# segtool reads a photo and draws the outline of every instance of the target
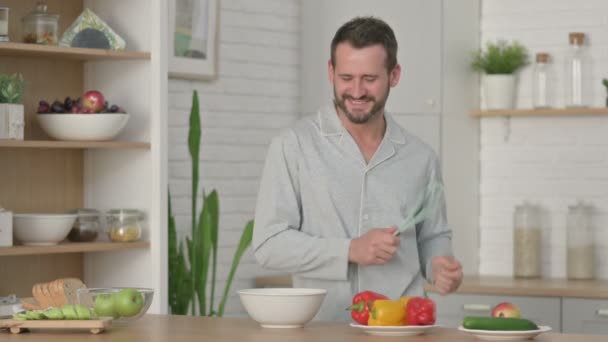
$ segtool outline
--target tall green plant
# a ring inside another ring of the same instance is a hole
[[[474,70],[484,72],[487,74],[511,74],[528,64],[528,53],[526,48],[517,41],[510,43],[504,40],[500,40],[495,43],[493,42],[487,42],[485,51],[479,50],[474,53],[473,60],[471,65]]]
[[[199,181],[199,159],[201,135],[198,95],[194,90],[189,123],[188,146],[192,163],[191,238],[186,238],[187,256],[184,254],[182,242],[177,243],[176,225],[172,211],[170,197],[168,202],[169,214],[168,228],[169,232],[169,305],[173,314],[187,314],[190,306],[192,315],[196,315],[196,304],[198,304],[198,314],[202,316],[222,316],[236,270],[244,252],[250,246],[253,232],[253,223],[251,219],[245,226],[235,253],[227,281],[218,307],[214,306],[217,266],[217,257],[219,230],[219,198],[216,190],[207,195],[203,191],[203,206],[197,220],[197,196]],[[210,286],[210,293],[207,297],[207,289],[208,279]],[[211,271],[211,279],[208,278]]]
[[[15,73],[11,75],[4,74],[0,74],[0,103],[16,104],[21,102],[22,95],[24,90],[25,84],[22,74]]]

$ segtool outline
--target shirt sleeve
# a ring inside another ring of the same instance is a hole
[[[428,201],[425,205],[435,207],[430,209],[428,217],[417,226],[417,236],[421,269],[428,282],[432,283],[432,258],[435,256],[453,256],[452,241],[452,231],[447,223],[446,214],[446,206],[441,173],[440,164],[437,157],[433,152],[433,157],[430,162],[429,169],[429,180],[427,187],[435,184],[439,184],[441,191],[437,191],[437,195],[432,201]]]
[[[260,187],[257,199],[253,237],[253,245],[255,258],[264,268],[285,272],[294,273],[301,277],[334,280],[346,280],[348,268],[348,253],[351,239],[343,238],[324,238],[313,236],[301,231],[302,218],[301,199],[299,187],[297,162],[298,150],[297,140],[294,133],[290,132],[273,139],[270,145],[261,180]]]

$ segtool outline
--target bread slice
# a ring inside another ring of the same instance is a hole
[[[60,285],[66,304],[78,304],[78,299],[77,290],[86,288],[86,286],[80,279],[76,278],[65,278],[60,280]]]
[[[43,293],[42,286],[43,283],[38,283],[33,286],[32,291],[33,296],[35,299],[39,304],[41,308],[41,309],[45,309],[52,305],[49,301],[47,296]]]
[[[35,284],[32,289],[32,293],[36,302],[41,309],[45,309],[52,306],[55,307],[60,307],[67,304],[78,304],[78,300],[77,289],[86,288],[86,286],[79,278],[61,278],[50,282],[40,283]]]
[[[38,302],[37,300],[32,297],[21,298],[21,303],[24,309],[27,310],[41,310],[42,308]]]

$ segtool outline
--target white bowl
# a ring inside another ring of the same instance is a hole
[[[55,245],[64,240],[70,231],[77,217],[77,214],[14,214],[13,217],[14,222],[13,227],[15,238],[25,245],[43,246],[48,245]]]
[[[238,291],[239,296],[242,303],[249,315],[263,327],[268,328],[297,328],[302,327],[311,320],[312,320],[317,313],[325,297],[327,290],[323,289],[295,288],[256,288],[254,289],[247,289]]]
[[[43,130],[51,137],[58,140],[97,141],[111,140],[118,135],[126,125],[130,115],[126,113],[109,113],[81,114],[63,113],[61,114],[51,113],[49,114],[37,114],[38,121]]]

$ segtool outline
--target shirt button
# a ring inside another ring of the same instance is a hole
[[[365,214],[362,216],[363,220],[368,220],[369,216],[368,214]]]

